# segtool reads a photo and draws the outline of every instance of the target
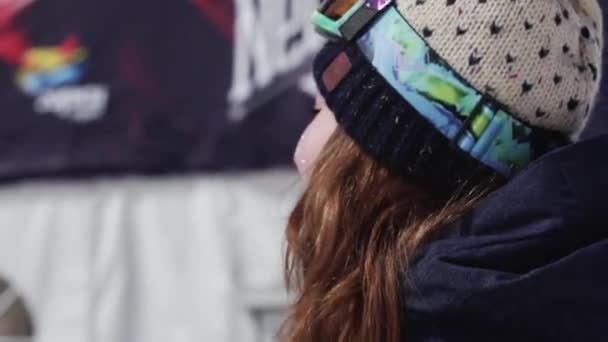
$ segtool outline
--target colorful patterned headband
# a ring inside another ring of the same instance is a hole
[[[398,11],[392,0],[327,0],[313,16],[313,22],[318,32],[332,40],[355,41],[368,60],[385,80],[413,107],[456,146],[481,162],[507,177],[511,177],[531,162],[535,156],[532,144],[533,129],[509,114],[491,97],[476,90],[433,51]],[[333,88],[345,74],[330,69],[325,71],[323,79],[328,88]],[[337,58],[345,58],[343,53]]]

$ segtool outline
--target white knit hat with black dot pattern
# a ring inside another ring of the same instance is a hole
[[[599,88],[601,74],[603,39],[602,17],[600,8],[596,0],[397,0],[399,10],[405,18],[440,56],[463,77],[479,90],[487,93],[509,109],[511,114],[533,126],[557,131],[576,136],[584,126],[593,107]]]

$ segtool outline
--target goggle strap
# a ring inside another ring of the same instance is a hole
[[[478,113],[482,113],[482,108],[489,100],[486,94],[482,94],[481,97],[473,109],[463,122],[461,127],[451,140],[450,142],[453,146],[457,146],[460,139],[469,129],[471,124],[476,118]]]

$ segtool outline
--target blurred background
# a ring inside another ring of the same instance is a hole
[[[17,341],[164,341],[271,341],[281,320],[288,297],[283,286],[283,228],[301,189],[291,162],[292,152],[305,125],[310,121],[315,87],[309,74],[312,58],[323,42],[310,29],[309,18],[318,0],[0,0],[0,263],[0,342]],[[602,97],[586,137],[608,132],[607,98]]]

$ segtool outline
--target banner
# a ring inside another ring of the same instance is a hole
[[[305,91],[312,56],[320,45],[320,39],[310,30],[309,17],[315,6],[315,2],[282,0],[237,0],[233,2],[211,0],[0,0],[0,105],[3,121],[0,127],[0,179],[28,177],[67,176],[131,172],[167,173],[268,167],[290,163],[292,151],[302,129],[310,119],[311,95]]]

